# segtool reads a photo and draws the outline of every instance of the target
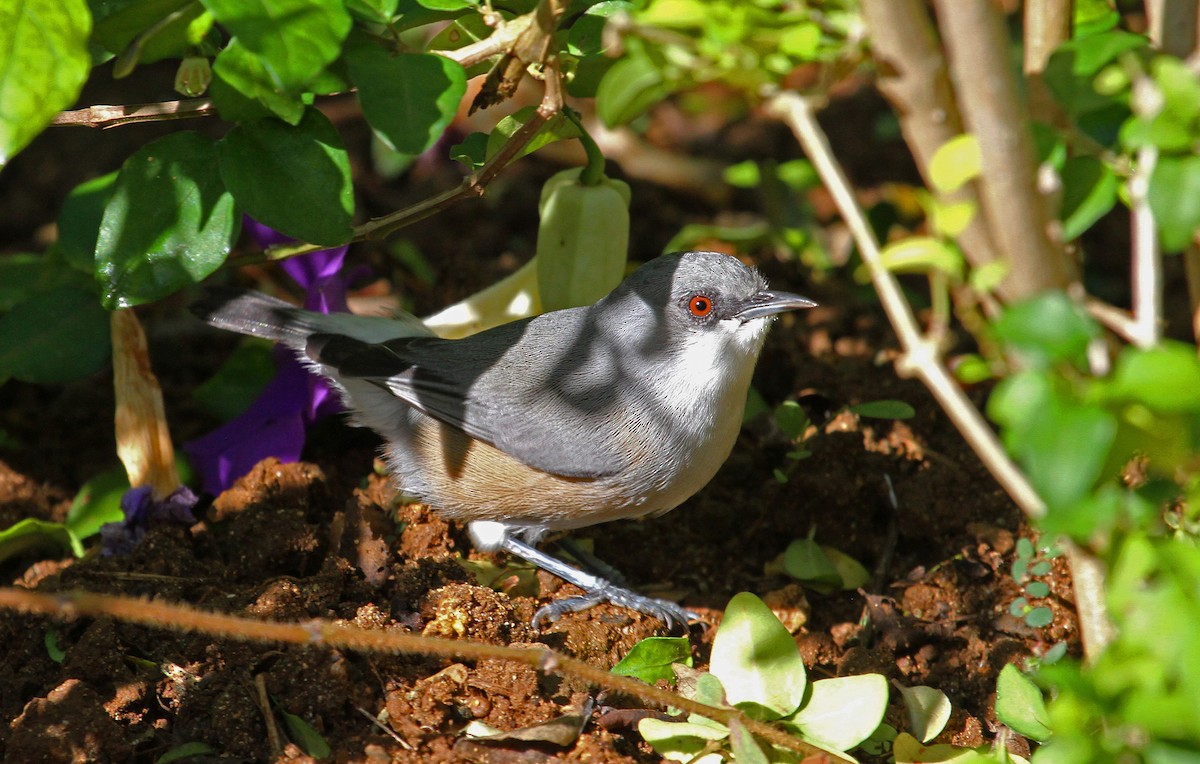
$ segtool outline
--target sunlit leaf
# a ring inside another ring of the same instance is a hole
[[[968,182],[979,176],[981,172],[982,157],[978,140],[973,135],[960,135],[951,139],[937,149],[929,163],[929,177],[934,188],[943,193],[948,193],[956,190]]]
[[[1112,208],[1117,201],[1118,179],[1107,165],[1094,157],[1082,156],[1068,159],[1062,172],[1063,191],[1061,216],[1063,221],[1062,238],[1069,241],[1078,237]]]
[[[918,686],[908,687],[900,686],[900,690],[908,715],[910,730],[915,737],[925,743],[940,734],[949,720],[952,710],[951,703],[945,693],[938,689],[926,686]]]
[[[690,643],[686,637],[649,637],[638,642],[612,669],[613,674],[635,677],[652,685],[660,679],[674,681],[675,675],[672,665],[676,663],[682,663],[690,666],[692,661]]]
[[[239,226],[233,199],[221,181],[216,147],[211,140],[191,131],[171,134],[140,149],[125,161],[105,211],[97,242],[96,267],[106,308],[127,307],[156,300],[207,277],[224,262]]]
[[[847,751],[865,740],[879,727],[887,707],[888,687],[886,678],[879,674],[860,675],[819,680],[812,683],[810,695],[802,708],[789,719],[807,738],[833,750]]]
[[[39,134],[57,112],[70,106],[75,100],[92,67],[87,41],[91,28],[91,16],[85,0],[24,0],[0,3],[0,168]]]
[[[343,40],[351,28],[351,19],[341,0],[203,0],[204,4],[224,27],[239,40],[246,50],[256,56],[272,81],[285,91],[294,91],[309,83],[329,64],[339,56]]]
[[[803,663],[793,637],[764,603],[752,593],[743,592],[734,596],[727,606],[724,618],[714,639],[710,661],[710,672],[720,680],[730,703],[741,706],[750,713],[776,718],[790,714],[802,703],[807,679]]]
[[[631,57],[622,59],[606,72],[597,89],[596,100],[596,112],[606,127],[613,128],[626,124],[642,114],[669,94],[671,89],[658,65],[646,57]]]

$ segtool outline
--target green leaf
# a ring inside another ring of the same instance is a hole
[[[954,137],[938,148],[930,161],[929,170],[931,184],[941,193],[950,193],[979,176],[982,170],[982,157],[978,140],[973,135],[965,134]]]
[[[726,727],[687,722],[670,722],[651,717],[647,717],[640,720],[637,725],[638,732],[654,751],[668,760],[686,762],[696,761],[696,764],[708,764],[714,760],[706,757],[698,760],[694,758],[705,749],[709,741],[723,740],[729,736],[729,731]]]
[[[613,674],[635,677],[652,685],[660,679],[675,681],[675,673],[672,667],[674,663],[692,664],[690,643],[686,637],[649,637],[638,642],[612,669]]]
[[[431,54],[405,53],[392,55],[375,43],[356,39],[348,47],[346,56],[351,77],[358,89],[364,116],[380,137],[395,151],[408,154],[420,154],[435,143],[452,120],[465,93],[466,76],[462,66],[442,56]]]
[[[995,709],[998,719],[1020,734],[1040,742],[1046,741],[1050,736],[1049,717],[1043,696],[1039,688],[1012,664],[1007,664],[1000,672],[997,681],[997,692]]]
[[[865,417],[884,419],[909,419],[915,417],[915,409],[909,404],[903,401],[895,400],[876,400],[853,405],[849,407],[849,411]]]
[[[108,314],[99,304],[93,291],[72,286],[63,286],[31,296],[0,319],[0,379],[10,377],[37,384],[60,384],[82,378],[98,371],[108,359],[111,352]]]
[[[8,312],[21,303],[39,294],[60,286],[91,286],[90,280],[84,275],[72,270],[61,267],[61,261],[51,255],[17,253],[0,256],[0,316]]]
[[[977,384],[992,378],[993,374],[990,364],[981,356],[977,354],[967,354],[953,359],[952,368],[954,375],[960,382],[969,385]]]
[[[45,259],[43,255],[28,254],[0,255],[0,314],[5,313],[35,293],[45,271]]]
[[[911,733],[922,742],[927,742],[940,734],[949,720],[952,710],[951,704],[944,692],[933,687],[923,686],[906,687],[900,686],[899,688],[907,710]]]
[[[580,137],[580,131],[573,121],[560,114],[552,118],[542,125],[525,146],[515,155],[514,159],[527,155],[553,142]],[[537,110],[535,106],[527,106],[501,119],[489,135],[486,150],[486,159],[494,156],[514,134],[524,126]]]
[[[218,752],[210,746],[204,743],[193,741],[175,747],[169,750],[156,760],[154,764],[170,764],[190,758],[200,756],[206,756],[210,754],[215,754]]]
[[[451,147],[448,153],[449,159],[462,163],[472,170],[478,169],[485,163],[489,136],[485,133],[476,132],[470,134],[461,142]]]
[[[730,721],[729,727],[730,733],[730,745],[735,761],[739,764],[770,764],[769,760],[750,732],[740,720],[735,718]]]
[[[809,421],[804,409],[795,401],[785,401],[775,409],[774,418],[777,425],[788,438],[794,440],[802,436],[807,428]]]
[[[225,261],[239,224],[233,199],[221,181],[216,146],[208,139],[192,132],[174,133],[145,146],[125,161],[105,212],[97,242],[96,267],[106,308],[126,307],[160,299],[188,285],[203,280]]]
[[[1025,586],[1025,591],[1028,596],[1036,598],[1043,598],[1049,595],[1050,590],[1047,583],[1040,581],[1032,581]]]
[[[665,98],[672,90],[659,66],[646,57],[632,57],[621,59],[607,71],[601,80],[596,92],[596,110],[604,125],[610,129],[626,124],[642,114],[652,106]]]
[[[956,247],[933,237],[917,236],[908,238],[886,245],[880,253],[882,266],[895,273],[920,273],[941,272],[957,283],[963,279],[964,263],[963,257]]]
[[[1131,347],[1124,348],[1118,356],[1111,381],[1101,387],[1104,400],[1122,400],[1141,403],[1162,412],[1200,411],[1200,362],[1193,347],[1174,342],[1166,342],[1159,346],[1143,350]]]
[[[635,6],[627,0],[603,0],[588,8],[572,25],[568,33],[567,44],[570,55],[583,57],[601,54],[608,50],[603,44],[603,31],[610,17],[619,12],[630,12]]]
[[[91,28],[91,16],[85,0],[17,0],[0,4],[0,168],[42,131],[56,113],[72,105],[86,80],[91,67],[88,39]]]
[[[284,87],[273,80],[258,57],[248,50],[238,38],[234,38],[218,55],[213,65],[210,94],[222,117],[228,121],[235,122],[256,119],[274,114],[290,124],[297,124],[303,115],[305,108],[298,92]]]
[[[1053,612],[1049,607],[1043,606],[1038,606],[1030,610],[1025,616],[1025,623],[1032,628],[1042,628],[1050,625],[1053,621]]]
[[[822,545],[821,550],[838,573],[840,581],[839,587],[846,590],[855,590],[867,584],[871,578],[869,571],[858,561],[841,551],[833,547]]]
[[[943,203],[932,200],[929,206],[930,222],[935,233],[942,237],[955,238],[961,235],[975,218],[978,209],[976,204],[971,201],[963,201],[947,203]]]
[[[784,552],[783,565],[785,572],[815,589],[828,592],[840,587],[842,583],[842,576],[819,544],[808,537],[792,541]]]
[[[415,0],[419,5],[430,10],[443,11],[451,11],[475,7],[478,3],[474,0]]]
[[[118,170],[82,183],[72,190],[63,204],[57,221],[58,237],[55,246],[63,255],[69,265],[91,275],[95,273],[95,249],[104,210],[109,201],[118,176]]]
[[[1058,291],[1048,291],[1010,307],[993,326],[997,338],[1015,347],[1028,362],[1039,368],[1066,361],[1080,365],[1084,364],[1088,343],[1100,333],[1095,324],[1068,296]]]
[[[720,680],[725,689],[728,701],[752,714],[769,718],[778,718],[792,713],[804,699],[806,672],[794,639],[772,612],[759,598],[747,591],[733,597],[726,608],[725,615],[714,639],[710,660],[710,672]]]
[[[1062,171],[1063,192],[1060,215],[1063,222],[1062,238],[1069,241],[1077,238],[1116,204],[1119,182],[1117,177],[1105,163],[1093,157],[1081,156],[1068,159]]]
[[[879,674],[860,675],[819,680],[812,683],[808,698],[803,707],[788,720],[808,739],[833,750],[846,751],[858,745],[872,735],[880,725],[887,707],[888,687],[886,678]]]
[[[25,553],[37,550],[48,550],[72,553],[76,557],[82,557],[85,552],[81,543],[63,524],[31,518],[26,518],[0,532],[0,562]]]
[[[1192,240],[1195,229],[1200,225],[1200,156],[1189,155],[1184,157],[1160,156],[1151,176],[1148,198],[1150,208],[1159,227],[1160,238],[1164,248],[1169,251],[1183,250]]]
[[[216,373],[193,391],[193,397],[209,411],[224,421],[232,419],[248,408],[275,374],[276,368],[272,350],[273,343],[248,337],[234,351]]]
[[[495,31],[493,27],[488,25],[483,14],[471,13],[456,19],[426,43],[426,51],[444,51],[455,50],[487,38]],[[484,59],[466,69],[466,78],[470,79],[488,73],[495,62],[491,60]]]
[[[114,67],[114,74],[119,77],[129,73],[135,65],[150,63],[170,57],[181,57],[190,49],[200,44],[212,26],[213,20],[201,4],[190,0],[109,0],[109,2],[94,3],[95,23],[92,39],[108,51],[119,56],[119,61]]]
[[[86,482],[79,490],[69,509],[65,524],[79,539],[86,539],[98,532],[101,526],[110,522],[120,522],[125,516],[120,504],[123,495],[130,487],[127,474],[122,466],[99,474]]]
[[[371,24],[382,25],[388,24],[395,14],[398,6],[398,0],[346,0],[346,8],[354,16]]]
[[[1114,415],[1099,407],[1064,401],[1055,396],[1045,400],[1013,400],[1013,391],[1018,388],[1007,385],[1011,377],[999,385],[993,394],[997,407],[989,411],[1020,408],[1020,425],[1005,433],[1005,441],[1021,461],[1037,491],[1053,510],[1068,507],[1089,492],[1101,475],[1117,429]]]
[[[61,664],[65,657],[65,651],[59,646],[59,633],[57,627],[52,625],[46,631],[44,637],[44,643],[48,656],[53,662]]]
[[[351,26],[351,19],[341,0],[202,0],[216,18],[248,51],[256,56],[272,82],[285,91],[293,92],[306,85],[339,56],[343,42]]]
[[[353,236],[352,223],[354,202],[349,159],[337,130],[319,110],[309,107],[298,125],[293,127],[271,117],[235,126],[218,144],[221,178],[241,209],[259,222],[296,239],[320,245],[333,246],[345,243]]]
[[[302,718],[279,709],[288,730],[288,735],[305,754],[317,759],[327,758],[331,753],[331,748],[318,731]]]

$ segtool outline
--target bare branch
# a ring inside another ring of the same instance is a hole
[[[918,377],[934,396],[986,467],[1024,513],[1033,520],[1045,515],[1046,505],[1020,470],[1010,459],[991,428],[968,399],[942,363],[935,344],[919,334],[917,324],[894,276],[881,265],[878,244],[845,176],[836,160],[808,102],[795,93],[782,93],[771,100],[767,106],[791,127],[806,154],[813,163],[851,231],[884,308],[904,350],[896,365],[898,374]],[[1077,605],[1087,655],[1096,655],[1111,638],[1112,630],[1105,599],[1102,569],[1094,558],[1068,542],[1064,542],[1072,559]]]
[[[463,660],[495,659],[528,665],[540,671],[575,677],[589,684],[636,697],[651,705],[679,708],[725,724],[738,720],[755,735],[796,753],[853,763],[852,759],[813,746],[770,725],[749,718],[736,709],[709,706],[629,677],[622,676],[545,648],[516,647],[437,638],[392,630],[384,631],[316,620],[300,623],[270,622],[199,610],[183,605],[86,592],[45,593],[15,588],[0,588],[0,608],[48,615],[59,618],[109,617],[132,623],[187,632],[197,632],[230,639],[346,649],[387,654],[407,653]]]
[[[123,105],[96,105],[78,110],[61,112],[54,117],[50,124],[54,126],[82,126],[100,129],[106,129],[136,123],[169,121],[205,117],[215,114],[216,110],[210,98],[197,98],[177,101]]]
[[[1009,46],[1002,16],[992,0],[935,0],[939,27],[948,52],[957,100],[969,132],[978,139],[982,155],[981,192],[983,211],[1004,259],[1012,265],[1002,285],[1009,299],[1019,299],[1050,288],[1065,288],[1078,278],[1072,261],[1049,239],[1047,206],[1038,191],[1034,154],[1027,113],[1021,106],[1007,56]]]
[[[965,132],[943,58],[924,0],[862,0],[862,10],[879,76],[878,87],[892,104],[899,118],[901,130],[928,188],[934,189],[929,173],[930,162],[938,149],[948,141]],[[969,263],[977,269],[999,258],[994,242],[982,214],[977,214],[957,239]],[[938,195],[942,204],[971,203],[977,210],[981,208],[976,182],[972,182],[951,193]],[[993,306],[985,302],[984,307],[994,313]],[[1009,297],[1001,285],[1001,297]]]

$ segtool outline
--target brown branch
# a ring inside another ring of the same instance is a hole
[[[806,755],[824,756],[843,761],[853,761],[811,745],[767,724],[749,719],[736,709],[709,706],[644,683],[631,677],[621,676],[546,648],[513,647],[437,638],[396,631],[369,630],[349,625],[317,620],[300,623],[270,622],[199,610],[183,605],[86,592],[49,594],[16,588],[0,588],[0,607],[61,618],[107,617],[157,628],[203,633],[229,639],[290,644],[392,654],[416,654],[458,660],[505,660],[530,666],[541,671],[573,676],[593,685],[639,698],[648,705],[678,708],[727,725],[735,720],[769,743]]]
[[[1012,267],[1002,283],[1003,294],[1012,301],[1052,288],[1065,288],[1077,279],[1076,269],[1063,250],[1050,241],[1046,205],[1038,190],[1032,137],[1028,128],[1029,116],[1020,103],[1008,59],[1009,46],[1002,15],[992,0],[935,0],[938,22],[949,56],[951,76],[966,128],[978,139],[982,156],[981,193],[984,215],[1002,256]]]
[[[862,0],[862,9],[878,73],[878,86],[898,114],[901,129],[927,187],[934,188],[929,173],[930,162],[939,148],[964,130],[943,57],[924,0]],[[978,213],[957,239],[969,263],[976,268],[989,264],[999,257],[984,217]],[[939,195],[938,202],[945,204],[969,202],[979,211],[982,207],[975,181],[951,193]],[[1000,296],[1008,297],[1002,287]]]
[[[903,350],[896,363],[897,373],[903,376],[916,376],[930,391],[984,465],[1027,517],[1036,520],[1045,515],[1046,506],[1025,475],[1009,458],[996,435],[941,361],[936,344],[920,334],[916,321],[894,275],[881,265],[878,242],[842,170],[833,157],[827,138],[817,122],[811,105],[797,94],[785,92],[773,98],[768,107],[788,124],[829,190],[855,240],[857,247]],[[1113,632],[1106,605],[1103,567],[1097,559],[1068,541],[1062,541],[1072,560],[1077,607],[1086,655],[1095,656],[1111,640]]]
[[[170,102],[118,105],[97,105],[77,110],[60,112],[51,121],[51,126],[81,126],[100,129],[106,129],[136,123],[170,121],[211,116],[217,111],[210,98],[197,98]]]
[[[1200,15],[1200,2],[1196,0],[1149,0],[1145,3],[1149,24],[1149,34],[1151,39],[1163,52],[1183,58],[1190,56],[1197,50],[1198,15]]]
[[[1061,118],[1062,114],[1044,81],[1043,74],[1047,63],[1053,51],[1070,37],[1072,14],[1072,0],[1027,0],[1024,7],[1023,50],[1023,70],[1026,77],[1030,112],[1035,119],[1055,125],[1070,121]]]

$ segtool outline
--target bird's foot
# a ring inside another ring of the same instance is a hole
[[[689,621],[697,620],[699,616],[674,602],[640,595],[604,580],[600,580],[583,595],[555,600],[542,607],[535,613],[532,623],[535,628],[540,628],[545,623],[554,623],[564,614],[582,611],[605,602],[658,618],[664,622],[670,631],[686,631]]]

